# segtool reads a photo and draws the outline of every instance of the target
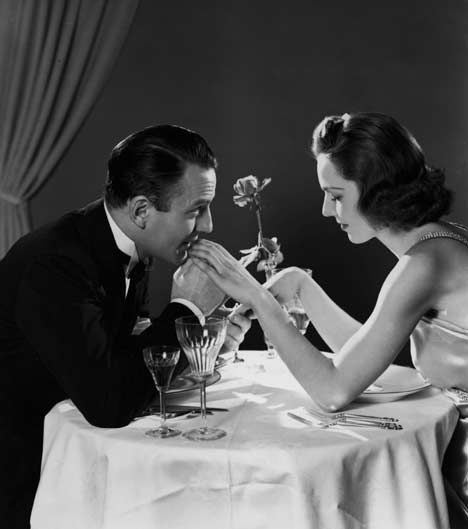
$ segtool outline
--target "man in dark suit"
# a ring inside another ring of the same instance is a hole
[[[206,311],[203,296],[188,298],[180,285],[173,290],[173,300],[145,331],[136,336],[132,332],[146,289],[145,265],[155,256],[177,265],[183,261],[191,244],[199,234],[212,231],[210,204],[214,197],[216,184],[216,160],[206,141],[196,133],[176,126],[163,125],[148,128],[131,135],[115,147],[110,158],[104,199],[93,203],[27,235],[19,240],[0,263],[0,527],[7,529],[27,529],[40,469],[44,415],[59,401],[70,398],[92,425],[109,428],[125,426],[155,397],[154,385],[142,359],[141,349],[148,344],[177,344],[173,321],[178,317],[195,313],[201,318]],[[239,315],[229,323],[226,348],[236,348],[251,324],[246,317]],[[207,281],[204,290],[206,295],[215,286]],[[185,358],[182,354],[178,371],[185,367]]]

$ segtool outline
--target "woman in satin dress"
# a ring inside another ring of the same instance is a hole
[[[191,259],[227,294],[253,311],[281,358],[317,405],[327,411],[335,411],[347,405],[371,384],[393,361],[410,337],[413,364],[433,386],[444,388],[455,387],[468,392],[468,231],[464,226],[440,220],[449,212],[452,196],[445,186],[443,172],[427,165],[423,151],[411,133],[391,117],[376,113],[355,113],[327,117],[315,128],[311,148],[317,163],[318,183],[324,193],[322,214],[334,219],[352,243],[361,244],[375,237],[396,256],[397,262],[384,282],[371,315],[364,323],[360,323],[334,303],[316,281],[295,267],[283,270],[262,286],[220,244],[202,239],[190,250]],[[331,358],[325,356],[292,326],[281,307],[295,296],[299,297],[314,327],[335,354]],[[459,460],[454,470],[458,476],[457,494],[468,504],[468,485],[464,485],[468,465],[462,470]],[[467,438],[468,426],[463,418],[456,433],[461,443]]]

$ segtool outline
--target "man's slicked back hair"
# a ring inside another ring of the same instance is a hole
[[[179,192],[180,188],[179,183],[185,172],[188,165],[193,164],[205,169],[216,169],[217,161],[211,149],[206,141],[202,136],[195,132],[179,126],[165,124],[145,128],[128,136],[114,147],[108,162],[108,174],[105,186],[105,199],[108,205],[115,208],[122,207],[134,196],[143,195],[147,197],[159,211],[169,211],[171,201]]]

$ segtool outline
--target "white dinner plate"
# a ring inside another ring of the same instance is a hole
[[[387,370],[356,399],[357,401],[384,402],[398,400],[423,390],[429,387],[430,383],[422,377],[416,369],[408,367],[394,365]]]

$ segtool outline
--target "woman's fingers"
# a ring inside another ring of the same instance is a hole
[[[220,273],[221,262],[219,254],[207,248],[202,246],[197,245],[190,249],[189,255],[192,257],[196,257],[203,260],[214,268]]]
[[[200,269],[207,274],[210,279],[212,279],[219,287],[219,274],[217,270],[209,263],[204,260],[199,258],[195,256],[191,256],[192,260],[195,265]]]
[[[195,257],[204,261],[210,266],[217,271],[219,275],[235,281],[245,274],[244,268],[236,261],[229,254],[225,255],[216,248],[209,248],[200,246],[193,248],[190,252],[190,257]]]
[[[242,315],[249,318],[249,319],[253,319],[255,318],[254,314],[252,310],[248,305],[242,304],[237,304],[232,310],[229,315],[228,317],[231,318],[235,317],[238,314]]]
[[[250,329],[251,325],[251,319],[241,314],[236,314],[228,318],[228,319],[233,325],[237,326],[240,331],[241,335],[245,335],[248,330]]]
[[[211,252],[205,249],[201,248],[195,248],[190,250],[190,258],[197,258],[202,261],[203,261],[213,269],[217,271],[221,275],[222,273],[223,265],[219,257]]]
[[[198,241],[191,247],[190,252],[198,252],[206,258],[209,256],[216,258],[221,262],[227,262],[232,261],[237,262],[234,258],[224,247],[217,243],[203,239]]]
[[[194,244],[190,250],[190,255],[194,263],[212,279],[216,284],[220,288],[232,298],[250,305],[257,294],[256,293],[260,287],[258,283],[240,263],[235,259],[220,245],[211,241],[201,240]]]

